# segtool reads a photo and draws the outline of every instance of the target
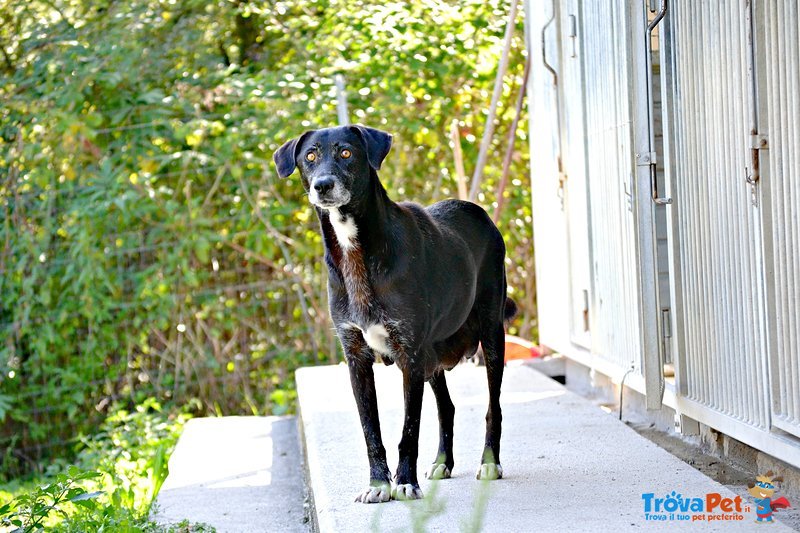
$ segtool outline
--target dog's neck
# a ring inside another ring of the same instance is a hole
[[[376,172],[370,169],[370,184],[367,194],[339,208],[323,209],[317,207],[317,213],[320,220],[325,247],[333,267],[337,269],[342,276],[352,311],[363,321],[368,322],[374,305],[373,291],[367,263],[377,268],[390,254],[389,246],[392,241],[388,236],[390,225],[389,217],[394,205],[379,180]]]
[[[388,237],[390,213],[394,207],[394,203],[390,200],[375,171],[370,169],[370,185],[366,194],[339,208],[323,209],[317,208],[326,249],[330,251],[335,265],[340,263],[343,253],[356,251],[364,256],[371,257],[376,256],[379,260],[390,241]]]

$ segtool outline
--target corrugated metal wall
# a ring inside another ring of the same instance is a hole
[[[796,1],[765,2],[756,14],[763,52],[759,57],[763,62],[757,69],[759,75],[763,75],[764,94],[760,98],[760,110],[765,112],[764,127],[758,130],[767,138],[768,149],[764,151],[765,161],[762,178],[764,190],[765,232],[765,256],[769,278],[771,372],[773,399],[773,424],[784,430],[800,436],[800,49],[800,37],[798,33],[798,7]]]
[[[534,63],[530,85],[535,234],[541,308],[554,311],[541,321],[542,340],[575,360],[616,378],[633,365],[632,386],[647,394],[649,406],[664,372],[653,342],[661,332],[673,334],[667,345],[676,365],[676,382],[670,386],[669,403],[683,419],[690,417],[800,467],[800,290],[800,19],[796,0],[671,1],[659,30],[658,71],[652,81],[643,77],[645,2],[626,3],[609,0],[555,0],[552,4],[529,1],[531,54],[550,58],[558,84],[542,64]],[[653,209],[641,155],[653,148],[665,173],[666,218]],[[656,104],[656,131],[663,116],[663,151],[657,137],[655,148],[642,141],[650,131],[647,121],[648,91],[663,97],[663,110]],[[581,336],[581,297],[588,283],[590,335]],[[660,288],[661,302],[653,296],[664,277],[656,265],[667,253],[670,285]],[[668,306],[673,324],[660,331],[654,318]],[[555,13],[544,39],[537,33]],[[563,172],[558,172],[558,154],[563,155]]]
[[[670,14],[674,60],[674,125],[672,183],[674,206],[671,211],[679,231],[679,252],[675,266],[681,273],[680,285],[676,289],[682,296],[683,353],[679,359],[679,374],[683,395],[705,407],[759,428],[768,428],[769,420],[764,301],[760,281],[762,277],[760,212],[754,204],[751,187],[745,180],[745,172],[752,172],[748,159],[753,98],[748,72],[747,4],[743,1],[672,2]]]

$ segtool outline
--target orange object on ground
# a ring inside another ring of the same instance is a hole
[[[542,356],[542,351],[540,347],[522,338],[511,335],[506,335],[505,340],[505,361],[535,358]]]

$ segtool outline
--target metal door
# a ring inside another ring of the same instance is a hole
[[[643,123],[640,104],[642,96],[635,81],[644,70],[636,71],[637,60],[644,57],[642,30],[631,16],[630,7],[624,3],[609,1],[583,2],[581,24],[586,106],[587,154],[590,195],[589,207],[592,247],[593,304],[591,320],[593,324],[592,351],[623,369],[633,368],[639,375],[643,374],[643,355],[648,349],[645,335],[658,335],[643,328],[645,315],[655,314],[655,308],[647,309],[653,302],[642,300],[642,296],[653,292],[652,243],[643,242],[639,239],[652,231],[652,221],[640,219],[641,212],[650,210],[648,197],[641,204],[639,176],[635,162],[638,136],[634,129],[634,122]],[[640,5],[632,10],[643,13]]]
[[[659,406],[663,374],[659,364],[653,212],[647,168],[636,164],[648,136],[645,72],[644,6],[610,1],[559,0],[550,5],[531,1],[528,5],[533,37],[529,43],[532,57],[542,56],[541,64],[534,63],[529,94],[531,98],[531,139],[535,245],[540,258],[546,253],[547,260],[537,260],[541,341],[618,379],[630,368],[638,378],[628,383],[645,384],[650,408]],[[591,357],[581,348],[590,347]],[[647,373],[644,362],[651,361]]]
[[[568,296],[570,290],[569,269],[565,268],[569,259],[567,220],[564,201],[565,176],[562,166],[562,151],[560,91],[558,87],[560,67],[557,9],[557,4],[538,3],[527,3],[529,20],[528,49],[533,59],[527,93],[529,98],[532,202],[534,247],[537,257],[536,265],[537,287],[537,309],[540,343],[560,352],[569,353],[571,305]]]
[[[800,437],[800,49],[800,37],[798,33],[798,7],[796,1],[781,0],[754,5],[755,63],[755,84],[758,97],[757,132],[751,139],[751,156],[759,159],[762,193],[764,233],[764,258],[766,266],[769,336],[772,426]]]
[[[670,179],[674,202],[669,211],[673,226],[673,283],[680,298],[678,357],[679,409],[715,427],[728,423],[720,415],[765,430],[769,425],[765,311],[763,302],[760,209],[745,178],[753,173],[749,147],[754,94],[748,72],[751,54],[747,3],[743,0],[727,2],[705,1],[670,3],[671,44],[673,57],[672,115],[673,119]]]
[[[562,0],[558,8],[560,61],[561,69],[560,83],[563,121],[562,135],[564,180],[563,202],[567,216],[569,248],[570,294],[571,301],[570,318],[570,332],[572,342],[585,348],[591,348],[591,322],[590,318],[591,282],[591,255],[589,229],[589,215],[586,148],[586,128],[584,104],[584,90],[580,10],[581,1],[576,0]]]

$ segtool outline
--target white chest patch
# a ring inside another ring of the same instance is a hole
[[[340,246],[346,251],[352,249],[356,244],[357,228],[352,217],[342,215],[338,208],[331,208],[329,211],[329,218]]]
[[[374,324],[369,326],[366,330],[362,332],[365,341],[370,348],[384,356],[393,357],[393,353],[387,342],[389,335],[383,324]]]

